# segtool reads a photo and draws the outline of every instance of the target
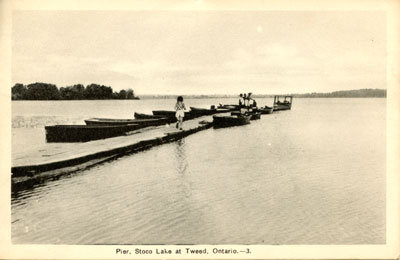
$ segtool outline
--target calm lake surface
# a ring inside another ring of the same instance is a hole
[[[187,137],[180,141],[159,146],[146,151],[120,158],[37,186],[30,190],[22,191],[12,197],[12,243],[48,244],[289,244],[385,244],[385,223],[386,99],[295,99],[292,110],[266,115],[246,126],[221,129],[210,129]],[[94,117],[132,118],[134,112],[150,112],[154,109],[172,109],[175,100],[161,100],[119,101],[47,101],[12,102],[12,152],[45,144],[44,125],[59,124],[83,124],[83,119]],[[225,103],[236,103],[236,99],[187,99],[185,105],[208,107],[212,104]],[[272,99],[257,99],[259,105],[272,105]]]

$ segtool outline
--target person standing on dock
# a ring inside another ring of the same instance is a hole
[[[238,95],[240,96],[239,101],[239,110],[243,105],[243,101],[242,103],[243,95],[242,94]]]
[[[176,128],[180,128],[178,129],[183,130],[182,128],[184,115],[184,111],[186,110],[185,104],[183,102],[183,98],[182,96],[178,96],[176,106],[175,104],[176,115],[177,121]]]
[[[252,101],[252,107],[256,109],[257,109],[257,103],[255,99],[252,99],[253,103]]]

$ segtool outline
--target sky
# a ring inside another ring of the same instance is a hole
[[[138,94],[235,94],[246,92],[257,94],[273,94],[323,92],[367,88],[386,88],[386,18],[384,12],[371,11],[185,11],[15,11],[13,15],[12,44],[12,82],[27,84],[38,82],[52,83],[60,87],[81,83],[85,85],[95,83],[110,86],[116,91],[131,88]]]

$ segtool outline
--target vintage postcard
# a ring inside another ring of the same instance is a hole
[[[1,144],[0,259],[356,259],[399,259],[399,61],[400,1],[215,1],[211,0],[165,1],[4,1],[0,2],[1,58]]]

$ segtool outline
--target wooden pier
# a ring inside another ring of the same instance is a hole
[[[160,144],[171,142],[181,139],[189,135],[212,127],[212,116],[204,116],[190,120],[184,122],[183,130],[179,130],[175,128],[175,124],[149,127],[130,132],[126,136],[122,136],[99,140],[82,143],[47,143],[42,146],[12,154],[12,188],[18,190],[36,183],[65,174],[84,169],[92,165],[124,155],[144,150]]]

